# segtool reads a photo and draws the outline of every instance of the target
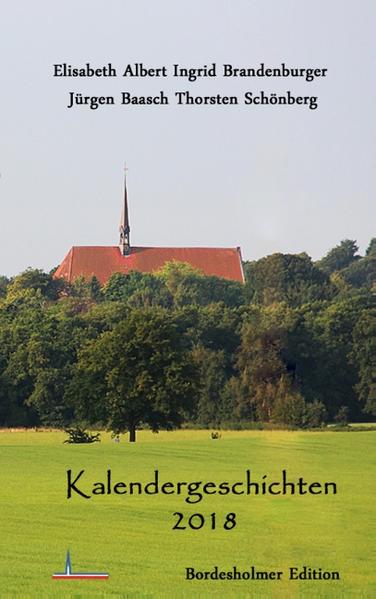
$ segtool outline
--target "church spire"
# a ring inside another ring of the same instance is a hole
[[[120,238],[119,245],[121,253],[125,256],[130,254],[131,250],[130,243],[130,231],[129,220],[128,207],[127,196],[126,173],[126,168],[125,166],[124,175],[124,198],[122,211],[119,230],[120,232]]]

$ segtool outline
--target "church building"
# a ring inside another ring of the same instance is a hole
[[[120,234],[119,245],[115,246],[73,246],[63,260],[55,272],[55,278],[65,278],[69,283],[81,276],[88,280],[94,275],[101,284],[105,284],[113,273],[122,273],[126,274],[132,271],[151,273],[159,270],[168,262],[172,261],[185,262],[198,269],[206,275],[213,275],[235,281],[244,282],[244,278],[240,248],[158,247],[131,246],[126,177],[124,183],[124,195],[123,206],[119,230]]]

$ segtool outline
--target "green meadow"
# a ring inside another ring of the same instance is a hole
[[[375,452],[376,433],[372,431],[357,432],[223,431],[221,439],[211,440],[210,431],[180,431],[157,433],[140,431],[135,444],[129,444],[124,437],[118,445],[107,435],[102,435],[102,442],[90,445],[63,445],[65,434],[56,432],[0,432],[1,488],[0,523],[1,564],[0,569],[0,597],[61,597],[290,597],[375,597]],[[75,473],[86,470],[79,486],[87,490],[94,482],[106,480],[106,471],[111,469],[114,482],[149,481],[157,468],[162,482],[195,481],[243,481],[247,468],[258,481],[265,473],[270,481],[280,481],[282,469],[286,469],[291,480],[301,477],[308,481],[335,481],[338,488],[337,495],[240,495],[207,495],[198,503],[190,504],[185,501],[186,495],[97,495],[88,500],[77,495],[67,500],[66,472],[69,468]],[[216,565],[221,570],[250,570],[252,564],[257,570],[284,571],[283,580],[185,580],[185,568],[192,567],[201,571],[212,570]],[[63,571],[68,547],[71,553],[73,571],[109,571],[109,580],[51,580],[52,573]],[[340,580],[288,580],[289,567],[304,567],[340,572]],[[205,517],[205,524],[200,530],[173,530],[176,519],[174,512],[183,512],[185,525],[189,516],[198,512]],[[222,525],[227,513],[236,513],[236,527],[226,531]],[[216,513],[216,529],[211,528],[211,513]]]

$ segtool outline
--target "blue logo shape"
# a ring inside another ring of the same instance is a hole
[[[94,572],[78,573],[73,573],[72,569],[70,553],[68,549],[66,556],[65,571],[60,573],[54,573],[51,578],[56,580],[69,579],[94,579],[105,580],[109,578],[109,574],[107,573]]]

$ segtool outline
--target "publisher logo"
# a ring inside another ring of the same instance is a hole
[[[69,579],[97,579],[104,580],[108,579],[109,575],[108,573],[92,572],[78,573],[74,573],[72,569],[70,554],[69,549],[66,556],[65,571],[60,573],[53,573],[52,578],[56,580]]]

